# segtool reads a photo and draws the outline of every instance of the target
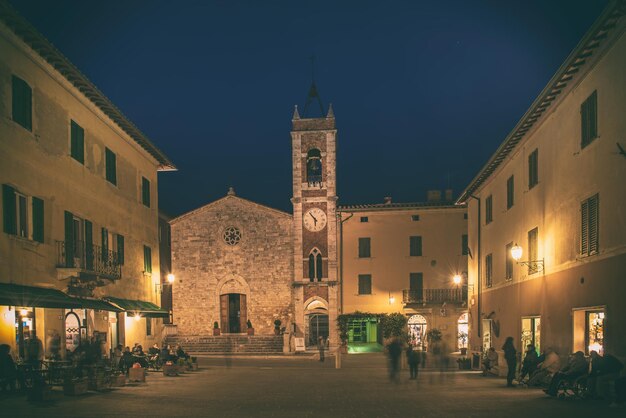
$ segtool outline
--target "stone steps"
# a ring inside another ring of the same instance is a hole
[[[213,336],[195,335],[177,335],[173,336],[168,336],[165,341],[168,344],[173,345],[180,344],[184,350],[193,353],[234,353],[257,354],[280,354],[283,350],[283,341],[282,336],[258,336],[236,335]]]

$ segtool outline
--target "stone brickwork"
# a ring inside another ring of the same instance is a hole
[[[182,335],[211,335],[214,321],[220,321],[220,295],[231,293],[246,294],[247,317],[252,322],[256,335],[273,334],[274,320],[279,319],[286,325],[293,314],[291,283],[293,275],[293,239],[291,215],[239,198],[230,193],[226,197],[175,219],[171,222],[172,230],[172,263],[177,275],[177,282],[173,288],[174,321]],[[227,244],[224,237],[229,227],[237,228],[240,233],[240,241],[234,245]]]

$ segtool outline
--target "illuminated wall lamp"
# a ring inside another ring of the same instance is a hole
[[[511,249],[511,255],[514,260],[519,264],[528,266],[529,270],[530,270],[534,273],[536,272],[540,272],[544,271],[544,259],[537,260],[518,261],[522,258],[523,252],[523,248],[516,243]]]
[[[395,302],[395,298],[389,291],[389,303],[390,305],[394,303]]]

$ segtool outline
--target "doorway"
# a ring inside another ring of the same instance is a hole
[[[247,316],[246,295],[233,293],[231,294],[225,294],[220,296],[220,302],[221,330],[225,333],[241,333],[246,328]]]
[[[329,319],[327,314],[312,314],[308,316],[309,320],[308,322],[309,328],[308,333],[309,337],[308,346],[317,346],[319,337],[323,337],[326,341],[328,339],[329,331]]]

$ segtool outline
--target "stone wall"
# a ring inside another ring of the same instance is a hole
[[[251,321],[257,334],[273,334],[275,318],[287,324],[292,316],[291,284],[293,273],[293,240],[291,215],[240,198],[233,195],[224,198],[177,218],[172,221],[172,267],[178,277],[173,289],[174,322],[182,334],[211,334],[214,321],[220,321],[220,294],[235,293],[247,294],[247,316]],[[224,239],[224,232],[230,227],[236,227],[241,233],[240,241],[235,245],[228,245]]]

